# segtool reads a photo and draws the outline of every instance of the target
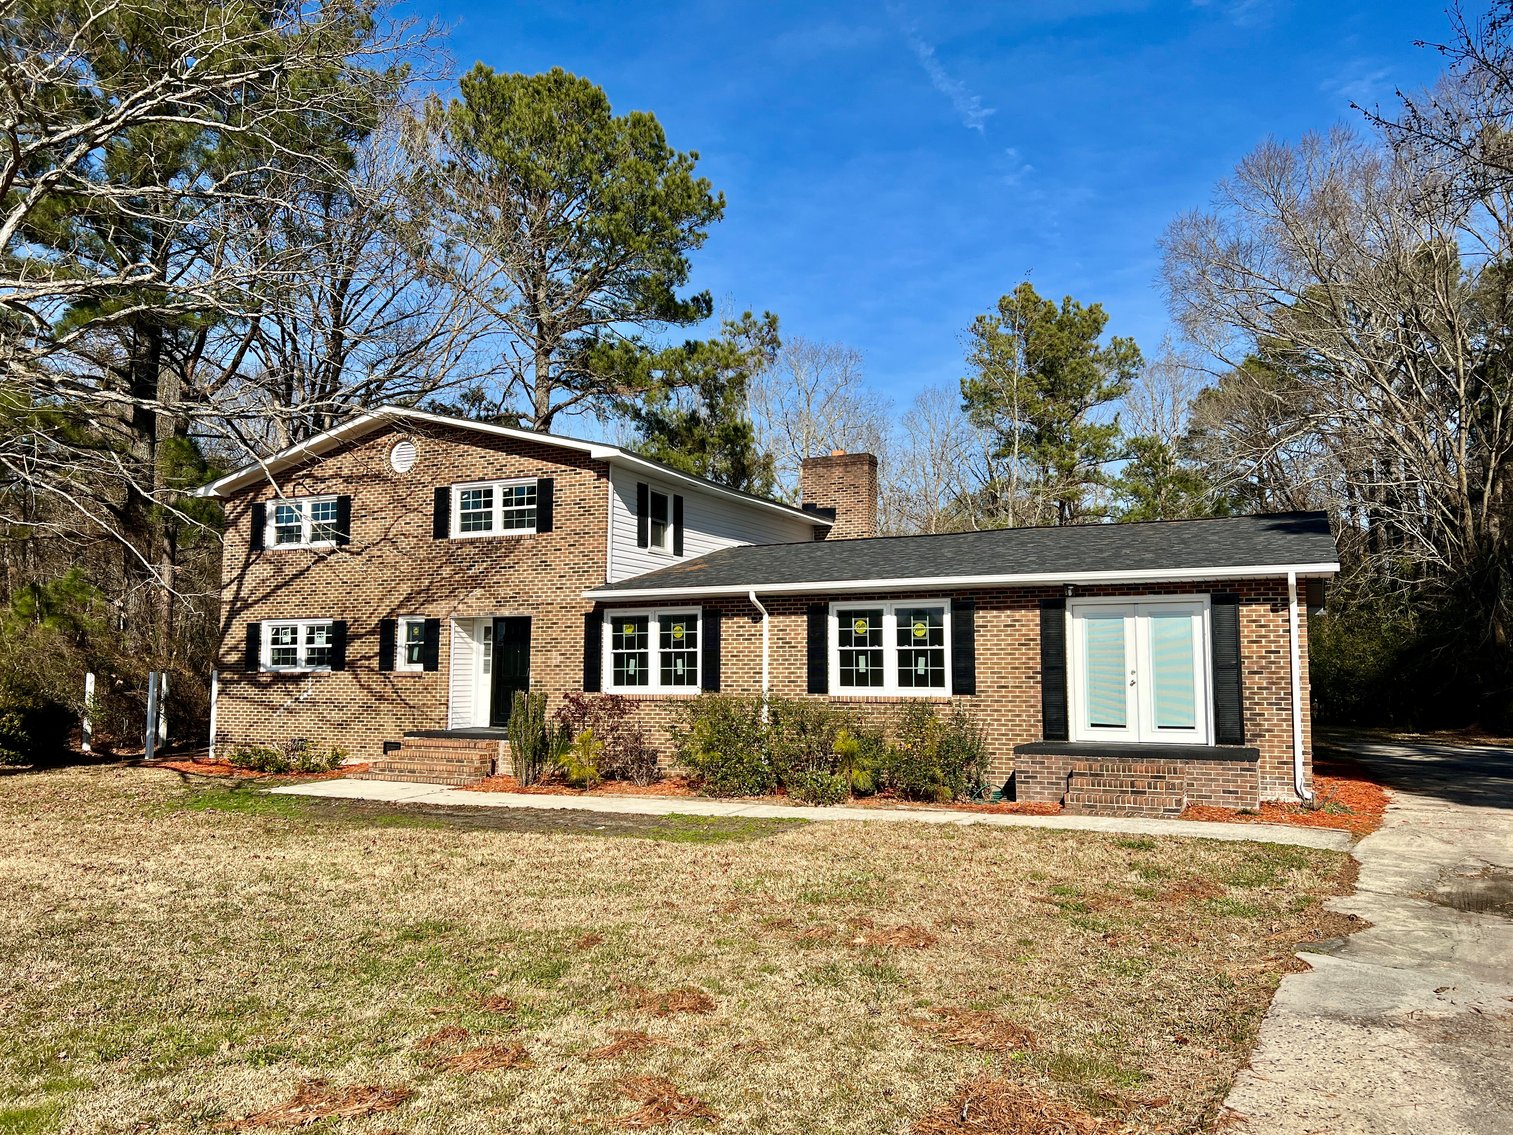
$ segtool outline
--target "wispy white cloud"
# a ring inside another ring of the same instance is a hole
[[[889,3],[886,10],[901,30],[907,43],[937,91],[949,99],[963,125],[984,134],[987,119],[996,112],[995,108],[984,106],[980,96],[971,92],[966,84],[950,75],[937,57],[935,47],[922,37],[901,4]]]
[[[1210,9],[1221,15],[1235,25],[1243,28],[1263,26],[1272,22],[1280,5],[1279,0],[1191,0],[1194,8]]]
[[[1320,84],[1320,90],[1339,96],[1349,103],[1364,106],[1374,103],[1385,95],[1390,95],[1394,89],[1391,79],[1393,73],[1390,67],[1373,67],[1368,61],[1358,60],[1348,65],[1339,75]]]
[[[1017,187],[1031,174],[1035,171],[1035,167],[1023,159],[1017,148],[1013,147],[1006,147],[1002,153],[1003,171],[1001,177],[1004,184],[1010,187]]]

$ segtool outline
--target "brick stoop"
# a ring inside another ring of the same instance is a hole
[[[510,767],[508,742],[492,738],[426,736],[406,736],[397,749],[372,762],[367,770],[356,775],[354,779],[427,783],[456,787],[473,784]]]
[[[1066,792],[1063,802],[1065,813],[1075,815],[1176,817],[1181,814],[1187,803],[1184,766],[1176,762],[1134,761],[1111,759],[1106,761],[1075,761],[1068,774]]]

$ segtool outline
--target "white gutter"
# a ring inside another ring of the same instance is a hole
[[[835,594],[892,590],[991,587],[1061,586],[1067,584],[1133,584],[1273,577],[1285,574],[1295,581],[1299,575],[1331,575],[1340,572],[1339,562],[1291,565],[1251,565],[1181,569],[1153,569],[1123,572],[1067,572],[964,576],[934,576],[878,579],[810,580],[797,583],[653,588],[598,588],[583,592],[590,599],[655,599],[675,597],[706,597],[799,594]]]
[[[761,689],[765,715],[765,707],[770,685],[770,622],[769,613],[758,598],[755,589],[748,592],[748,599],[760,613],[762,620],[762,656]]]
[[[1303,729],[1301,698],[1301,678],[1300,631],[1298,605],[1297,572],[1289,569],[1288,578],[1291,705],[1294,769],[1294,786],[1296,794],[1305,802],[1311,804],[1315,801],[1315,795],[1305,784]]]

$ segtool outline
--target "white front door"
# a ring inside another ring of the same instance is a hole
[[[486,727],[489,723],[491,678],[493,616],[451,619],[451,653],[449,675],[449,699],[448,728]]]
[[[1078,601],[1068,605],[1071,626],[1069,663],[1074,740],[1208,744],[1212,736],[1208,696],[1207,599],[1130,602]]]

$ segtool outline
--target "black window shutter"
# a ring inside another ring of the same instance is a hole
[[[434,491],[433,520],[433,539],[447,539],[450,535],[450,520],[451,486],[437,486]]]
[[[807,607],[807,691],[812,694],[827,694],[829,690],[829,610],[826,604],[812,604]]]
[[[1310,579],[1305,582],[1306,611],[1309,616],[1315,616],[1323,613],[1326,608],[1327,587],[1325,579]]]
[[[252,551],[260,551],[265,549],[267,513],[266,504],[262,502],[254,502],[251,507],[251,523],[250,546]]]
[[[1049,741],[1065,741],[1069,739],[1069,722],[1066,635],[1066,604],[1064,598],[1042,600],[1040,606],[1040,651],[1041,659],[1042,739]]]
[[[649,547],[649,509],[650,493],[649,486],[645,483],[637,483],[637,492],[636,510],[637,518],[637,546],[643,548]]]
[[[343,620],[334,620],[331,625],[330,669],[334,671],[346,670],[346,654],[348,623]]]
[[[973,695],[977,693],[975,655],[975,601],[968,599],[953,599],[951,604],[952,670],[952,693],[959,695]]]
[[[601,692],[602,685],[603,615],[596,610],[584,615],[584,650],[583,691],[592,693]]]
[[[397,619],[380,619],[379,624],[379,656],[377,669],[382,672],[394,671],[395,667],[397,650]]]
[[[423,670],[433,672],[439,670],[439,662],[440,630],[441,622],[439,618],[428,618],[424,620],[423,629],[422,666]]]
[[[351,509],[352,499],[350,495],[339,495],[337,499],[337,512],[335,542],[338,546],[350,545],[351,535]]]
[[[249,622],[246,629],[246,645],[244,659],[244,669],[249,672],[255,672],[261,670],[261,622]]]
[[[537,480],[536,533],[548,533],[553,530],[554,518],[554,480],[550,478],[541,478]]]
[[[1210,629],[1212,644],[1212,672],[1214,697],[1215,744],[1240,745],[1244,743],[1243,698],[1238,620],[1239,598],[1235,593],[1213,594],[1210,600]]]
[[[684,552],[684,498],[680,495],[674,495],[672,502],[673,551],[674,556],[682,556]]]
[[[719,611],[706,609],[701,612],[700,621],[700,632],[702,636],[700,686],[701,691],[719,692],[721,688],[720,668],[721,664],[721,643],[722,617]]]

